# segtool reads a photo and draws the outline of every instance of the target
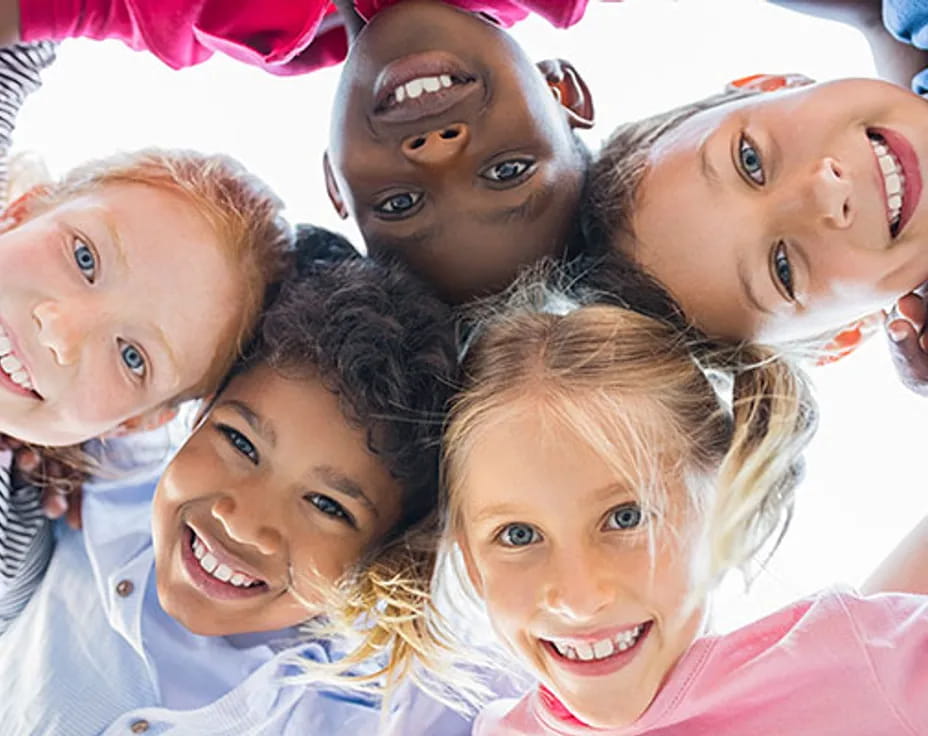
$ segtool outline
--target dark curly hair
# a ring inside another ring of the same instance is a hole
[[[440,437],[446,408],[456,382],[457,364],[451,311],[429,289],[399,264],[362,258],[344,237],[320,228],[304,225],[297,229],[295,273],[283,282],[260,322],[257,333],[236,373],[263,362],[287,377],[318,376],[338,398],[347,421],[366,431],[369,450],[380,457],[403,490],[402,515],[392,537],[426,516],[436,507]]]

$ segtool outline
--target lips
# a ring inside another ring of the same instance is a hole
[[[185,572],[195,587],[208,597],[220,600],[237,600],[256,597],[269,591],[269,586],[257,571],[205,533],[185,525],[182,533],[181,556]],[[222,580],[217,574],[227,579]]]
[[[867,132],[875,134],[881,138],[901,168],[902,192],[902,203],[898,223],[893,229],[893,236],[898,237],[910,220],[919,203],[922,189],[922,180],[919,161],[914,149],[905,136],[896,131],[886,128],[872,128]],[[883,180],[883,173],[878,164],[881,183]]]
[[[636,656],[647,639],[653,625],[652,620],[637,625],[620,629],[616,628],[588,635],[573,637],[541,640],[545,649],[559,667],[575,675],[588,676],[600,676],[613,673],[627,666]],[[606,652],[599,644],[610,642]]]
[[[5,323],[0,322],[0,384],[12,392],[28,398],[43,400],[42,395],[35,389],[35,379],[26,357],[19,346],[17,338]]]
[[[446,112],[472,96],[480,93],[483,83],[461,60],[447,53],[434,51],[411,55],[395,61],[383,69],[374,85],[374,114],[380,122],[413,122]],[[445,83],[421,85],[426,80],[451,80],[450,87]],[[412,95],[405,92],[408,84]]]

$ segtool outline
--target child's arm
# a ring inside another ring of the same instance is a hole
[[[885,592],[898,592],[928,595],[928,517],[926,517],[880,565],[862,586],[862,592],[868,595]]]
[[[18,112],[27,97],[41,86],[41,72],[55,60],[57,45],[52,42],[44,42],[16,44],[8,47],[0,48],[0,106],[0,202],[6,203],[8,179],[8,159]]]
[[[879,77],[908,88],[913,77],[928,65],[928,55],[922,50],[896,40],[884,26],[881,0],[771,0],[776,4],[792,10],[848,24],[860,30],[870,45]]]
[[[354,4],[354,0],[334,0],[336,6],[349,38],[349,43],[351,43],[366,23],[357,12]]]

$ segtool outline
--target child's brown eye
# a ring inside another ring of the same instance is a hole
[[[391,195],[374,205],[374,210],[380,214],[390,217],[401,217],[409,212],[418,205],[422,198],[422,194],[414,192],[402,192]]]
[[[489,167],[482,172],[481,176],[491,181],[499,183],[505,183],[518,179],[523,176],[534,167],[534,162],[530,160],[521,158],[519,159],[511,159],[494,164]]]

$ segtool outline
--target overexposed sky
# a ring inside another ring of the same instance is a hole
[[[333,68],[298,78],[279,78],[222,58],[176,73],[150,56],[133,52],[116,42],[71,41],[63,46],[42,90],[29,101],[20,118],[15,147],[40,152],[54,174],[91,157],[148,145],[179,146],[232,153],[270,183],[286,201],[293,222],[309,221],[357,236],[355,231],[336,217],[325,195],[320,164],[328,133],[328,117],[338,70]],[[808,456],[808,477],[799,491],[796,519],[770,570],[746,596],[733,586],[718,598],[716,619],[722,626],[734,626],[801,595],[837,581],[857,584],[928,510],[925,473],[926,441],[921,434],[928,404],[898,386],[881,337],[851,357],[814,373],[822,414],[819,434]],[[585,21],[569,31],[557,31],[534,19],[512,31],[535,58],[558,57],[571,60],[586,78],[597,102],[598,126],[585,137],[593,146],[617,124],[719,91],[728,80],[759,72],[801,72],[818,79],[875,74],[869,48],[858,31],[752,0],[628,0],[614,5],[592,2]]]

